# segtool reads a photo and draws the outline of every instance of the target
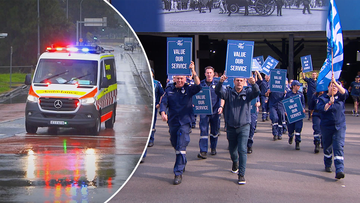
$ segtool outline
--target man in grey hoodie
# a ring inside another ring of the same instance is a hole
[[[225,89],[222,86],[223,82],[228,78],[225,74],[221,76],[219,83],[216,86],[215,91],[220,98],[225,100],[224,113],[225,111],[225,121],[227,124],[227,137],[229,145],[229,152],[233,163],[232,168],[232,172],[238,172],[238,184],[242,185],[246,183],[245,178],[245,173],[247,157],[247,142],[249,135],[251,119],[250,109],[251,101],[257,97],[260,93],[259,86],[255,83],[255,79],[252,77],[248,79],[242,78],[234,78],[234,88],[229,87]],[[247,84],[248,81],[249,86],[245,87]]]

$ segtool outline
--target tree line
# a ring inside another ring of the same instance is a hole
[[[80,4],[82,12],[82,20],[85,18],[98,18],[107,17],[107,27],[82,27],[82,35],[86,44],[88,33],[96,34],[101,33],[110,28],[116,28],[125,24],[119,15],[109,6],[102,0],[0,0],[0,33],[8,33],[7,37],[0,39],[0,66],[9,66],[10,62],[10,47],[13,47],[12,62],[13,66],[35,65],[37,63],[38,47],[38,19],[40,27],[40,54],[44,52],[47,46],[54,44],[58,44],[67,45],[76,43],[76,21],[79,21],[80,15]],[[38,1],[39,3],[39,20],[38,17]]]

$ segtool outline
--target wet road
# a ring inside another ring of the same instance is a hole
[[[75,129],[57,128],[39,128],[37,134],[26,134],[24,124],[24,112],[25,106],[24,101],[8,102],[0,105],[1,116],[0,121],[0,202],[104,202],[125,183],[138,163],[147,141],[150,130],[152,114],[152,98],[144,89],[143,85],[139,80],[139,74],[134,70],[135,66],[145,75],[146,80],[150,80],[149,70],[141,52],[134,51],[130,54],[125,54],[120,48],[114,47],[117,64],[118,88],[118,100],[115,129],[107,129],[103,126],[99,136],[89,136]],[[135,65],[131,62],[130,57],[134,59]]]

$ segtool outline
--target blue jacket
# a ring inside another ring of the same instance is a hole
[[[283,92],[271,92],[269,95],[268,104],[269,102],[269,108],[274,107],[272,106],[278,105],[282,106],[281,100],[282,101],[284,99],[285,93]]]
[[[218,112],[218,108],[219,108],[221,103],[220,100],[220,99],[215,92],[215,87],[219,80],[214,78],[210,85],[211,86],[208,86],[205,79],[200,82],[200,85],[203,87],[209,87],[210,91],[212,106],[213,110],[213,114],[217,114]]]
[[[163,97],[161,101],[160,108],[160,113],[164,111],[165,113],[168,107],[168,124],[172,126],[183,125],[192,122],[191,115],[193,113],[192,102],[192,96],[198,93],[202,88],[200,85],[190,85],[187,83],[181,88],[175,88],[175,82],[167,86]]]
[[[319,111],[315,109],[316,107],[317,101],[318,103],[319,96],[317,94],[313,94],[311,98],[311,100],[309,104],[309,110],[314,110],[313,115],[312,113],[313,118],[315,116],[320,117],[320,115]],[[310,108],[311,107],[313,108]]]
[[[316,105],[315,109],[319,111],[321,120],[320,126],[335,126],[337,129],[346,125],[345,116],[345,101],[348,97],[348,92],[349,91],[345,90],[345,94],[341,94],[338,92],[335,96],[334,94],[335,99],[334,104],[331,105],[327,111],[323,111],[326,104],[330,102],[330,96],[327,95],[327,92],[320,96]]]
[[[286,98],[288,98],[299,95],[301,102],[303,108],[305,108],[305,101],[303,93],[299,91],[295,93],[294,94],[291,90],[289,93],[288,91],[285,97]]]
[[[308,85],[307,94],[308,95],[311,97],[316,91],[317,82],[314,79],[305,77],[304,80],[305,81],[306,81]]]
[[[154,79],[153,79],[155,94],[155,107],[158,103],[159,104],[161,96],[164,94],[164,91],[160,82]]]
[[[225,99],[224,113],[225,111],[225,120],[228,126],[235,128],[241,127],[247,124],[251,124],[251,116],[250,111],[251,101],[257,97],[260,92],[259,87],[256,83],[250,87],[244,87],[240,93],[236,92],[235,88],[233,89],[230,87],[222,88],[222,83],[220,82],[215,86],[215,91],[221,99]]]
[[[261,80],[257,80],[256,83],[257,83],[259,87],[261,92],[260,94],[261,96],[265,96],[265,93],[268,91],[269,87],[269,82],[267,82],[264,78],[263,80],[259,81]]]

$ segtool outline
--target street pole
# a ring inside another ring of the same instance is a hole
[[[67,0],[66,11],[66,19],[68,19],[68,0]]]
[[[37,0],[37,10],[38,14],[37,21],[38,26],[37,24],[38,34],[38,45],[37,50],[38,48],[37,58],[41,57],[40,56],[40,17],[39,4],[39,0]]]
[[[82,4],[83,0],[81,0],[80,5],[80,17],[79,22],[83,21],[81,20],[82,18]],[[82,33],[81,24],[79,24],[79,38],[82,38]]]
[[[11,45],[10,54],[10,89],[12,86],[12,60],[13,48]]]

